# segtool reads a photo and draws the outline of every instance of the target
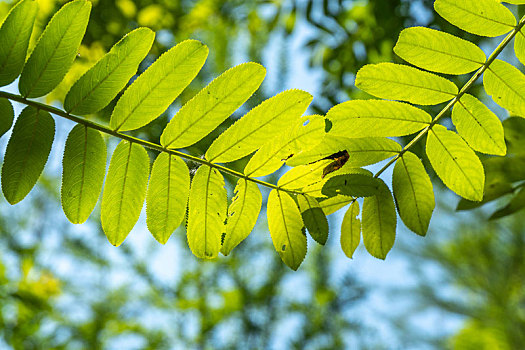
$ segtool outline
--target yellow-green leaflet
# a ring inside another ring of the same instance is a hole
[[[329,216],[350,203],[354,200],[352,197],[337,195],[339,196],[332,197],[322,200],[319,202],[320,206],[325,214],[325,215]]]
[[[224,179],[221,173],[210,167],[203,165],[196,171],[192,181],[189,199],[189,207],[187,231],[187,238],[189,246],[194,255],[203,259],[212,259],[217,257],[221,247],[221,238],[225,228],[225,222],[227,215],[227,196]]]
[[[505,6],[494,0],[436,0],[434,4],[434,8],[441,16],[454,25],[468,32],[482,36],[495,37],[511,31],[516,24],[516,20],[514,16]]]
[[[42,34],[37,44],[26,63],[19,80],[19,90],[22,96],[32,98],[44,96],[51,91],[61,82],[73,63],[76,56],[87,26],[91,9],[91,2],[84,0],[76,0],[66,4],[54,15]]]
[[[363,240],[366,248],[369,253],[376,258],[384,260],[393,246],[395,240],[397,219],[395,205],[390,191],[383,181],[380,189],[376,195],[371,197],[364,198],[362,217],[362,230]]]
[[[376,97],[393,100],[399,100],[421,105],[433,105],[448,101],[454,98],[458,91],[457,86],[452,82],[440,76],[411,67],[392,63],[367,64],[357,72],[355,83],[356,87]]]
[[[426,151],[427,155],[432,166],[445,185],[461,197],[474,201],[482,201],[485,178],[483,166],[479,159],[474,152],[460,136],[440,125],[435,125],[429,133],[427,138]]]
[[[301,188],[301,192],[310,196],[317,198],[321,198],[332,197],[333,195],[340,196],[332,192],[330,196],[322,193],[324,187],[328,181],[334,177],[346,174],[359,174],[367,176],[372,178],[373,175],[369,170],[361,168],[355,168],[346,164],[343,167],[325,175],[321,180],[314,183]],[[334,190],[334,188],[331,189]]]
[[[343,219],[341,227],[341,232],[340,241],[341,247],[343,251],[348,258],[353,258],[353,255],[358,246],[360,242],[361,230],[361,220],[357,218],[360,210],[359,204],[356,200],[346,212]]]
[[[301,117],[294,127],[288,128],[276,137],[269,140],[253,155],[244,170],[245,174],[252,177],[258,177],[267,175],[273,173],[283,165],[287,158],[301,150],[308,149],[317,144],[321,141],[325,134],[325,121],[324,117],[317,115]]]
[[[331,197],[331,196],[342,195],[354,197],[367,197],[375,195],[379,188],[381,181],[369,175],[359,174],[342,174],[330,178],[322,187],[322,194]]]
[[[65,99],[64,106],[66,111],[80,115],[85,115],[97,112],[108,105],[126,85],[129,81],[136,73],[140,62],[145,58],[151,47],[155,38],[154,32],[147,28],[138,28],[125,36],[103,57],[91,68],[72,86]]]
[[[291,121],[293,121],[305,112],[313,97],[307,92],[300,90],[287,90],[263,102],[245,115],[216,139],[209,148],[206,154],[206,158],[213,162],[230,162],[241,158],[257,150],[268,139],[268,135],[274,135],[288,127]]]
[[[431,116],[424,111],[408,104],[400,102],[380,100],[352,100],[337,105],[330,109],[326,116],[332,123],[332,128],[329,135],[342,136],[351,138],[372,137],[393,137],[409,135],[418,131],[431,123]]]
[[[264,79],[266,71],[264,67],[256,63],[248,62],[234,67],[228,70],[215,79],[182,107],[168,124],[161,136],[161,144],[168,148],[182,148],[192,145],[200,140],[216,128],[246,101],[258,88]]]
[[[126,141],[121,141],[113,153],[110,164],[104,188],[101,209],[101,217],[102,227],[110,243],[115,246],[119,246],[125,239],[138,220],[144,201],[149,174],[149,168],[150,164],[148,155],[146,151],[142,146]]]
[[[162,244],[165,244],[171,235],[183,220],[186,213],[188,198],[190,187],[190,179],[189,170],[186,164],[183,160],[176,156],[165,153],[161,153],[156,159],[153,166],[147,192],[146,203],[146,211],[147,217],[146,222],[149,230],[155,239]]]
[[[401,218],[407,227],[418,235],[425,236],[428,229],[429,224],[435,205],[435,201],[432,184],[428,175],[420,159],[414,154],[410,152],[406,152],[396,163],[393,172],[392,185],[398,211]]]
[[[452,112],[452,120],[457,130],[458,134],[462,136],[471,148],[479,152],[497,155],[506,155],[506,148],[503,127],[499,119],[487,106],[472,95],[464,94],[461,98],[455,105]]]
[[[295,202],[290,195],[283,191],[272,190],[268,198],[267,211],[268,224],[273,243],[283,262],[293,270],[297,270],[305,257],[307,249],[307,242],[305,234],[303,231],[303,223],[301,214]]]
[[[180,43],[163,54],[143,73],[128,87],[117,103],[113,111],[110,122],[110,127],[117,131],[125,131],[137,129],[149,123],[163,113],[196,76],[204,64],[208,54],[208,47],[196,40],[187,40]]]
[[[523,4],[525,4],[525,0],[504,0],[506,1],[501,1],[499,2],[504,2],[506,3],[518,5]]]
[[[332,160],[323,160],[310,164],[302,165],[291,169],[287,172],[280,178],[278,182],[278,186],[288,189],[301,189],[306,186],[311,185],[318,182],[322,180],[322,177],[324,168],[332,162]]]
[[[329,228],[327,219],[317,200],[311,196],[305,195],[298,195],[297,199],[299,207],[304,224],[312,238],[321,245],[325,244],[328,238]]]
[[[466,74],[480,68],[486,62],[486,56],[482,50],[473,43],[447,33],[424,27],[413,27],[402,30],[393,52],[406,61],[414,65],[427,70],[439,73],[452,74]]]
[[[2,41],[2,45],[0,45],[0,86],[4,86],[9,84],[15,80],[21,72],[25,62],[28,47],[34,23],[38,10],[38,5],[36,1],[28,0],[24,0],[19,2],[11,9],[1,27],[0,28],[0,37]]]
[[[495,60],[489,67],[484,74],[483,83],[486,91],[497,104],[513,113],[522,117],[525,117],[525,75],[520,70],[508,63],[500,60]]]
[[[61,197],[62,207],[66,216],[71,223],[78,224],[85,222],[93,210],[99,198],[103,183],[106,169],[106,146],[102,136],[99,131],[87,127],[79,124],[72,129],[66,141],[63,159],[63,171],[61,193]]]
[[[14,117],[14,110],[12,105],[10,101],[6,99],[0,98],[0,137],[4,135],[11,127],[13,123]]]
[[[519,59],[522,64],[525,64],[525,33],[523,29],[521,29],[516,35],[514,41],[514,49],[516,57]]]
[[[253,229],[255,225],[262,206],[262,196],[257,184],[242,178],[239,179],[235,188],[235,195],[228,209],[228,214],[225,232],[222,241],[221,253],[226,256],[240,243],[248,236]]]
[[[7,201],[11,204],[16,204],[26,197],[36,183],[41,174],[46,163],[53,143],[55,128],[55,124],[53,119],[49,113],[30,107],[26,107],[21,113],[17,119],[7,147],[2,168],[2,174],[1,178],[2,190]]]

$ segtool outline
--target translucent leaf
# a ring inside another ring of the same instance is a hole
[[[372,177],[373,175],[370,171],[362,168],[355,168],[346,164],[338,169],[330,173],[323,176],[321,180],[302,188],[301,192],[309,195],[316,198],[322,198],[331,197],[338,194],[335,194],[336,189],[335,186],[332,188],[328,188],[330,195],[325,194],[322,192],[325,185],[334,177],[346,174],[359,174],[365,176]],[[324,170],[326,172],[326,166]],[[332,190],[332,192],[329,191]]]
[[[342,175],[338,175],[331,178],[325,183],[322,189],[322,193],[328,196],[342,195],[354,197],[367,197],[375,195],[379,188],[381,181],[371,176],[360,174],[344,174]]]
[[[506,62],[499,60],[495,60],[489,67],[485,73],[483,81],[486,92],[490,95],[497,104],[515,114],[520,116],[525,117],[525,75],[518,70],[517,68]]]
[[[126,141],[121,141],[113,153],[110,164],[104,188],[101,207],[101,217],[102,227],[110,243],[115,246],[119,246],[125,239],[138,220],[144,202],[149,174],[149,168],[150,164],[148,154],[142,146]]]
[[[353,258],[353,255],[358,246],[360,242],[361,230],[361,220],[357,218],[360,210],[359,204],[356,200],[346,212],[342,221],[340,241],[341,247],[343,251],[348,258]]]
[[[185,216],[190,188],[190,179],[189,170],[185,162],[177,156],[161,153],[156,159],[153,166],[147,192],[146,203],[147,225],[149,230],[155,239],[162,244],[165,244],[171,235],[182,222]]]
[[[111,50],[91,68],[72,86],[65,99],[64,106],[66,111],[80,115],[85,115],[97,112],[107,106],[127,84],[132,77],[136,74],[139,64],[146,56],[150,49],[155,37],[154,32],[147,28],[139,28],[129,33],[113,46]]]
[[[322,200],[319,202],[320,206],[323,210],[323,211],[327,216],[332,214],[334,213],[345,206],[351,203],[354,199],[352,197],[337,195],[339,196],[332,197]]]
[[[66,216],[71,223],[78,224],[85,222],[93,210],[99,198],[102,189],[106,168],[106,158],[107,154],[106,147],[102,136],[99,131],[78,124],[71,131],[66,141],[63,162],[63,170],[61,194],[62,207]]]
[[[514,41],[514,49],[516,56],[520,61],[521,63],[525,65],[525,32],[522,28],[516,35]]]
[[[431,116],[424,111],[408,104],[394,101],[374,100],[352,100],[337,105],[328,111],[326,116],[332,123],[331,135],[353,138],[370,137],[393,137],[409,135],[418,131],[429,125],[431,121]]]
[[[13,123],[14,117],[14,110],[12,105],[10,101],[6,99],[2,98],[0,98],[0,137],[4,135],[7,131],[11,129]]]
[[[73,63],[88,23],[91,6],[91,2],[84,0],[76,0],[66,4],[54,15],[42,34],[37,44],[27,62],[22,72],[19,82],[19,90],[22,96],[32,98],[39,97],[45,95],[51,91],[61,82]]]
[[[248,236],[253,229],[255,225],[262,206],[262,196],[257,184],[240,178],[235,189],[235,195],[228,209],[228,214],[225,233],[222,242],[221,253],[226,256],[240,243]]]
[[[328,238],[328,234],[329,228],[327,219],[317,200],[311,196],[305,195],[299,195],[297,198],[299,207],[304,224],[312,238],[321,245],[325,244]]]
[[[224,163],[239,159],[253,152],[262,146],[268,139],[269,135],[275,135],[289,126],[291,121],[295,120],[303,114],[312,100],[312,96],[307,92],[299,90],[287,90],[263,102],[248,113],[218,137],[212,144],[206,153],[206,158],[211,161]]]
[[[322,116],[316,115],[302,117],[295,126],[287,129],[276,137],[271,139],[262,146],[251,158],[244,170],[245,174],[252,177],[258,177],[267,175],[272,173],[279,169],[290,156],[302,150],[306,150],[319,143],[325,135],[325,120]]]
[[[506,1],[502,1],[500,2],[504,2],[506,3],[518,5],[523,4],[525,4],[525,0],[504,0]]]
[[[184,148],[197,142],[214,130],[247,100],[258,88],[264,79],[266,71],[262,66],[256,63],[251,62],[236,66],[228,70],[214,80],[183,106],[171,120],[161,136],[161,144],[168,148]]]
[[[225,228],[225,222],[227,215],[227,196],[224,179],[221,173],[214,169],[207,166],[202,166],[196,171],[192,181],[189,199],[189,208],[187,232],[187,238],[189,246],[194,255],[203,259],[212,259],[217,257],[221,247],[221,238]]]
[[[302,165],[291,169],[287,172],[280,178],[278,182],[278,186],[288,189],[301,189],[306,186],[311,185],[318,182],[322,180],[324,168],[329,165],[333,161],[329,160],[323,160],[310,164]]]
[[[506,155],[506,147],[504,137],[503,127],[498,117],[492,111],[476,98],[468,94],[464,94],[461,98],[455,105],[452,112],[452,120],[458,132],[474,150],[484,153],[498,155]]]
[[[424,27],[411,27],[403,30],[400,35],[395,47],[394,52],[400,57],[411,64],[430,71],[447,74],[466,74],[480,68],[486,62],[486,56],[482,50],[474,44],[470,42],[444,32]]]
[[[525,208],[525,188],[520,188],[517,192],[512,198],[507,205],[501,208],[496,211],[490,216],[490,220],[501,218],[515,213]]]
[[[28,0],[24,0],[17,3],[8,14],[0,29],[0,37],[2,41],[2,45],[0,45],[0,86],[4,86],[9,84],[15,80],[20,74],[25,63],[29,42],[38,9],[38,5],[36,1]]]
[[[55,124],[53,119],[49,113],[37,109],[33,107],[26,107],[18,117],[8,144],[3,163],[1,180],[3,193],[5,197],[10,204],[15,204],[24,199],[34,186],[43,170],[48,158],[53,143],[55,128]]]
[[[426,235],[431,217],[435,206],[435,201],[432,184],[428,175],[420,159],[414,154],[410,152],[406,152],[396,163],[393,172],[393,178],[392,183],[394,196],[396,200],[397,207],[400,217],[408,228],[419,235],[424,236]]]
[[[125,131],[137,129],[149,123],[163,113],[196,76],[204,64],[208,53],[208,47],[196,40],[187,40],[180,43],[163,54],[143,73],[127,88],[117,103],[111,117],[110,127],[117,131]]]
[[[283,262],[293,270],[297,270],[304,259],[306,255],[307,247],[307,242],[306,237],[303,231],[303,223],[301,214],[294,200],[285,192],[272,190],[268,198],[267,211],[268,224],[273,243]]]
[[[355,83],[356,87],[372,95],[380,98],[405,101],[415,104],[424,105],[435,105],[453,99],[458,92],[457,86],[450,81],[437,75],[404,65],[389,63],[379,63],[366,65],[358,71]]]
[[[516,20],[513,14],[504,6],[498,2],[493,0],[436,0],[434,4],[434,8],[441,16],[454,25],[468,32],[482,36],[493,37],[501,35],[511,31],[516,24]]]
[[[364,198],[362,217],[362,233],[365,246],[368,252],[373,256],[379,259],[385,259],[388,253],[393,246],[395,240],[396,228],[396,223],[397,219],[395,205],[391,193],[386,184],[382,183],[378,192],[375,196]]]
[[[435,125],[429,133],[427,139],[426,152],[432,166],[445,185],[461,197],[474,201],[478,201],[482,200],[485,179],[483,167],[479,159],[474,152],[459,135],[439,125]]]

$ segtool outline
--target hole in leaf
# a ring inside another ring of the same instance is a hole
[[[286,249],[286,245],[282,245],[281,251],[282,249],[283,253]]]

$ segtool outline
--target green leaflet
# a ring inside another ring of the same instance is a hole
[[[473,43],[441,31],[423,27],[413,27],[402,30],[393,52],[406,61],[414,65],[427,70],[439,73],[452,74],[466,74],[480,68],[486,62],[486,56],[482,50]]]
[[[238,180],[235,190],[235,195],[228,209],[228,214],[225,233],[222,242],[221,253],[226,256],[240,243],[250,234],[255,225],[262,206],[262,196],[257,184],[242,178]]]
[[[425,236],[427,232],[429,224],[435,205],[435,201],[432,184],[428,175],[420,159],[414,154],[410,152],[406,152],[396,163],[393,172],[392,185],[398,211],[401,218],[407,227],[418,235]]]
[[[196,76],[204,64],[208,54],[208,47],[196,40],[187,40],[180,43],[163,54],[143,73],[127,88],[117,103],[113,111],[110,122],[110,127],[117,131],[127,131],[137,129],[149,123],[163,113]]]
[[[264,67],[256,63],[248,62],[234,67],[228,70],[215,79],[181,108],[168,124],[161,136],[161,144],[168,148],[184,148],[197,142],[207,135],[217,127],[245,102],[258,88],[264,79],[266,71]]]
[[[24,0],[17,3],[8,14],[0,29],[0,37],[2,41],[2,45],[0,45],[0,86],[4,86],[9,84],[15,80],[21,72],[25,62],[28,47],[34,23],[38,9],[38,5],[36,1],[28,0]]]
[[[49,113],[30,107],[26,107],[19,116],[16,122],[10,139],[8,143],[3,165],[1,178],[2,190],[7,201],[11,204],[15,204],[19,202],[29,193],[36,183],[42,172],[46,163],[53,143],[55,128],[55,124],[53,119]]]
[[[72,129],[66,141],[63,159],[63,171],[61,193],[61,197],[62,207],[66,216],[71,223],[78,224],[85,222],[93,210],[99,198],[103,183],[106,169],[106,155],[107,157],[106,145],[100,132],[79,124]]]
[[[441,16],[454,25],[468,32],[482,36],[495,37],[511,31],[516,24],[516,20],[514,16],[506,7],[494,0],[436,0],[434,4],[434,8]]]
[[[414,104],[425,105],[435,105],[453,99],[458,92],[457,86],[452,82],[437,75],[404,65],[389,63],[367,64],[357,72],[355,83],[356,87],[372,95],[380,98],[406,101]]]
[[[310,196],[317,198],[322,198],[331,197],[334,195],[327,195],[322,193],[323,188],[328,181],[334,177],[346,174],[359,174],[365,176],[372,177],[373,175],[370,171],[362,168],[355,168],[346,164],[338,169],[325,175],[321,180],[306,186],[301,189],[301,192]]]
[[[521,210],[525,207],[525,189],[522,187],[517,191],[509,202],[506,206],[496,211],[490,216],[490,220],[498,219],[512,214]]]
[[[483,82],[486,91],[493,99],[497,104],[515,114],[520,116],[525,117],[525,75],[522,73],[515,67],[510,64],[500,60],[495,60],[489,67],[484,74]]]
[[[225,222],[227,215],[227,195],[223,176],[217,170],[207,166],[202,166],[196,171],[192,181],[189,199],[189,209],[187,231],[187,238],[189,246],[194,255],[203,259],[212,259],[217,257],[221,247],[221,238],[225,228]]]
[[[327,216],[332,214],[350,203],[354,200],[352,197],[343,196],[337,195],[339,196],[332,197],[322,200],[319,202],[320,206],[325,214]]]
[[[147,28],[139,28],[129,33],[113,46],[109,52],[90,69],[72,86],[65,99],[64,107],[67,112],[79,115],[85,115],[97,112],[107,106],[127,84],[137,71],[138,66],[148,53],[153,43],[155,36],[154,32]]]
[[[165,153],[160,153],[155,161],[152,170],[147,192],[146,203],[147,225],[149,230],[155,239],[162,244],[165,244],[171,235],[181,223],[185,217],[190,187],[190,179],[189,170],[186,164],[183,160],[176,156]]]
[[[341,247],[343,251],[348,258],[353,258],[353,255],[358,246],[360,242],[361,230],[361,220],[357,218],[360,210],[359,204],[356,200],[346,212],[342,221],[340,241]]]
[[[311,196],[305,195],[299,195],[297,198],[299,207],[304,224],[312,238],[321,245],[325,245],[328,238],[329,227],[326,217],[317,200]]]
[[[297,270],[304,259],[306,255],[307,247],[307,242],[306,237],[303,231],[303,223],[301,214],[295,202],[290,195],[283,191],[272,190],[268,198],[267,211],[268,224],[273,243],[283,262],[293,270]]]
[[[428,134],[426,148],[426,152],[432,166],[445,185],[461,197],[475,201],[481,201],[483,197],[484,184],[485,180],[484,171],[483,167],[479,159],[474,152],[460,136],[440,125],[435,125]]]
[[[313,145],[317,145],[321,141],[325,134],[325,121],[324,117],[317,115],[301,117],[295,126],[288,128],[276,137],[269,140],[253,155],[244,170],[245,174],[252,177],[258,177],[267,175],[273,173],[283,165],[287,158],[301,150],[312,148]]]
[[[379,259],[385,259],[388,253],[393,246],[395,240],[397,216],[396,216],[395,205],[390,191],[384,182],[381,182],[380,189],[376,195],[371,197],[364,198],[362,217],[362,231],[364,244],[368,252],[373,256]]]
[[[301,189],[306,186],[314,184],[322,180],[323,172],[325,167],[329,165],[333,161],[329,160],[323,160],[310,164],[302,165],[291,169],[282,176],[278,181],[278,186],[288,189]]]
[[[142,146],[126,141],[120,141],[112,156],[104,188],[101,207],[101,217],[102,227],[110,243],[115,246],[120,246],[134,226],[138,219],[143,206],[149,174],[149,168],[150,164],[148,155],[146,151]]]
[[[307,92],[300,90],[287,90],[263,102],[249,112],[216,139],[209,148],[206,154],[206,158],[213,162],[218,162],[222,163],[229,162],[239,159],[253,152],[259,148],[268,140],[269,135],[274,135],[289,127],[290,121],[293,121],[304,113],[312,100],[312,96]]]
[[[27,62],[22,72],[19,82],[19,90],[22,96],[32,98],[44,96],[56,87],[62,80],[72,65],[76,56],[87,26],[91,9],[91,2],[84,0],[75,0],[64,5],[52,18],[39,39],[37,44]]]
[[[514,49],[516,57],[519,59],[522,64],[525,64],[525,34],[523,29],[516,34],[514,41]]]
[[[473,149],[479,152],[497,155],[506,155],[506,147],[504,137],[503,127],[498,117],[486,106],[472,95],[464,94],[461,98],[455,105],[452,112],[452,120],[458,132]]]
[[[506,1],[502,1],[500,2],[504,2],[506,3],[518,5],[523,4],[525,4],[525,0],[504,0]]]
[[[431,121],[431,116],[424,111],[408,104],[394,101],[374,100],[352,100],[337,105],[329,110],[326,116],[332,123],[331,135],[353,138],[370,137],[393,137],[409,135],[418,131],[429,125]]]
[[[338,175],[331,178],[326,182],[322,188],[322,193],[327,196],[332,197],[330,196],[342,195],[354,197],[368,197],[376,194],[379,188],[381,181],[371,176],[362,174],[344,174],[342,175]]]
[[[4,135],[11,127],[13,123],[14,117],[14,110],[12,105],[10,101],[6,99],[0,98],[0,137]]]

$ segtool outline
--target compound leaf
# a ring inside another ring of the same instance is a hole
[[[359,203],[356,201],[354,201],[344,215],[341,227],[341,232],[340,241],[341,247],[343,251],[348,258],[353,258],[353,255],[358,246],[360,242],[361,232],[361,220],[357,218],[360,212]]]
[[[304,224],[312,238],[321,245],[325,245],[328,238],[329,228],[327,219],[317,200],[311,196],[305,195],[299,195],[297,198],[299,207]]]
[[[500,60],[495,60],[489,67],[484,74],[483,82],[486,91],[493,99],[497,104],[515,114],[520,116],[525,117],[525,75],[515,67],[508,63]]]

